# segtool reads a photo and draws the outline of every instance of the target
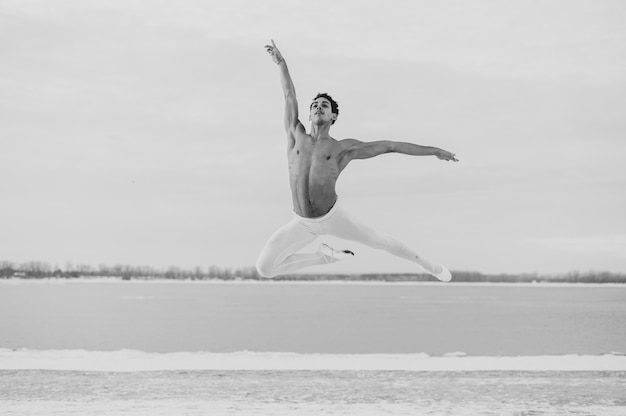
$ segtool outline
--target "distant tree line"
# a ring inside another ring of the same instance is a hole
[[[199,266],[192,269],[186,269],[175,266],[160,268],[144,265],[106,265],[102,264],[96,267],[90,265],[66,263],[63,267],[58,265],[52,266],[46,262],[32,261],[19,264],[7,261],[0,261],[0,278],[10,278],[14,277],[27,278],[61,278],[118,277],[126,280],[133,279],[149,280],[154,279],[186,279],[201,280],[220,279],[224,280],[243,279],[259,279],[258,274],[254,267],[242,268],[228,268],[213,266],[204,268]]]
[[[162,279],[195,280],[267,280],[260,277],[254,267],[234,268],[212,266],[187,269],[174,266],[159,268],[151,266],[121,265],[101,265],[94,267],[90,265],[66,263],[62,266],[37,261],[25,262],[20,264],[8,261],[0,261],[0,279],[15,278],[32,279],[55,278],[80,278],[114,277],[126,280],[151,280]],[[453,282],[491,282],[524,283],[540,282],[563,283],[626,283],[626,274],[593,271],[585,272],[572,272],[557,275],[523,274],[486,274],[468,271],[453,271]],[[280,276],[271,280],[286,281],[294,280],[317,281],[333,280],[342,281],[373,281],[406,282],[434,281],[434,278],[426,274],[388,273],[372,273],[370,274],[295,274]]]

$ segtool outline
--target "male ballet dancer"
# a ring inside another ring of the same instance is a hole
[[[305,267],[330,263],[355,255],[350,250],[336,250],[325,244],[321,244],[315,253],[297,253],[320,235],[330,234],[343,239],[356,241],[371,247],[385,251],[418,264],[423,270],[442,281],[451,281],[451,274],[444,266],[431,263],[394,238],[379,233],[357,220],[342,209],[337,199],[335,184],[340,174],[352,159],[366,159],[390,152],[419,156],[433,155],[443,160],[456,161],[455,155],[442,149],[402,142],[386,141],[364,142],[354,139],[336,140],[329,135],[330,126],[336,122],[339,110],[336,102],[327,94],[317,94],[310,107],[309,118],[311,122],[310,134],[306,132],[298,117],[298,105],[294,86],[284,58],[272,40],[272,45],[264,46],[278,67],[285,100],[285,116],[284,123],[287,136],[288,167],[294,215],[293,219],[274,233],[263,248],[256,263],[257,271],[262,277],[271,278],[278,275],[290,273]]]

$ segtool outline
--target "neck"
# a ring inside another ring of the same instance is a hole
[[[310,135],[316,140],[324,138],[329,138],[330,136],[329,132],[331,125],[331,123],[326,123],[324,124],[317,125],[315,124],[311,124],[311,126]]]

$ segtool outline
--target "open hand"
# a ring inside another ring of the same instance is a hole
[[[282,56],[282,55],[273,40],[271,40],[272,44],[273,45],[265,45],[266,50],[270,55],[275,63],[279,64],[285,60]]]
[[[436,157],[442,160],[458,162],[458,160],[454,154],[450,152],[441,149],[436,153]]]

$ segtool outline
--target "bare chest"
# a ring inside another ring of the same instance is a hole
[[[336,201],[335,184],[340,172],[337,161],[337,156],[340,150],[335,140],[325,140],[321,142],[303,140],[297,143],[289,153],[289,165],[290,181],[294,206],[294,210],[300,215],[308,217],[324,216]]]
[[[313,143],[305,141],[296,144],[290,152],[288,156],[290,172],[294,174],[320,175],[324,176],[329,175],[338,175],[338,169],[337,156],[341,149],[334,140],[328,140],[322,143]]]

